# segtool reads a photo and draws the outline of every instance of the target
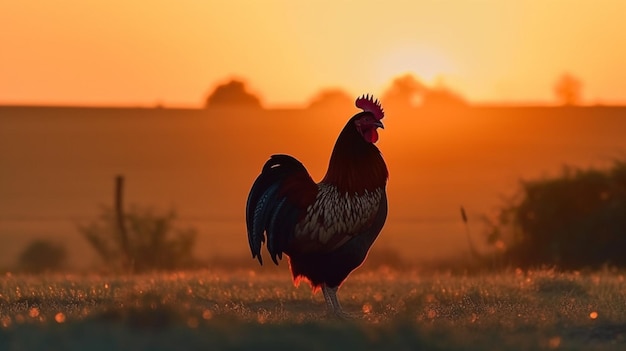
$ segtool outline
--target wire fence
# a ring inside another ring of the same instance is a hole
[[[10,215],[0,216],[0,223],[43,222],[64,222],[87,221],[96,219],[98,215],[90,214],[69,214],[65,215]],[[450,223],[448,224],[462,223],[462,218],[459,216],[448,215],[444,216],[425,216],[403,217],[396,217],[392,216],[388,217],[388,221],[403,223],[429,223],[433,224],[438,223]],[[244,223],[244,216],[213,216],[183,215],[177,215],[177,220],[184,222],[213,223],[218,222],[225,222],[232,223],[239,222]]]

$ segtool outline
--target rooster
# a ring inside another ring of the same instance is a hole
[[[368,94],[356,99],[355,105],[363,110],[350,118],[338,137],[331,155],[326,175],[319,183],[315,183],[302,163],[291,156],[282,154],[272,155],[253,184],[247,200],[246,219],[248,238],[252,255],[262,265],[261,246],[265,242],[271,258],[277,266],[284,253],[288,257],[290,269],[296,286],[303,279],[309,282],[314,292],[321,288],[329,314],[345,317],[350,316],[343,311],[337,297],[338,288],[351,272],[363,263],[371,246],[383,228],[387,215],[386,185],[388,177],[388,170],[380,151],[375,145],[378,139],[378,128],[384,128],[381,119],[385,116],[380,102]]]

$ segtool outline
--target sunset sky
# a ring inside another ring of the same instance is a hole
[[[7,104],[155,105],[198,107],[214,85],[233,77],[246,78],[251,91],[259,94],[268,107],[304,104],[322,87],[342,87],[352,94],[367,92],[380,94],[393,76],[412,71],[427,83],[442,82],[473,102],[550,103],[554,101],[553,84],[562,73],[569,72],[583,82],[583,100],[589,103],[626,102],[626,0],[540,0],[506,1],[497,0],[349,1],[238,0],[232,1],[185,0],[181,1],[126,1],[42,0],[38,1],[3,1],[0,5],[0,103]]]

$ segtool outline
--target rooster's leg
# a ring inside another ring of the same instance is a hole
[[[326,302],[328,313],[337,317],[349,319],[354,318],[345,312],[344,312],[339,302],[337,297],[337,293],[338,287],[330,287],[326,285],[322,285],[322,290]]]
[[[322,290],[326,304],[328,312],[330,313],[334,313],[335,309],[333,302],[330,296],[330,288],[324,284],[322,287]]]

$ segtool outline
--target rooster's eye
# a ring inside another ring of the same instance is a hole
[[[375,119],[371,116],[367,115],[369,116],[365,116],[357,121],[357,126],[371,126],[369,125],[375,124]]]
[[[370,124],[372,123],[372,119],[371,116],[365,116],[354,121],[357,126],[361,126],[365,125]]]

